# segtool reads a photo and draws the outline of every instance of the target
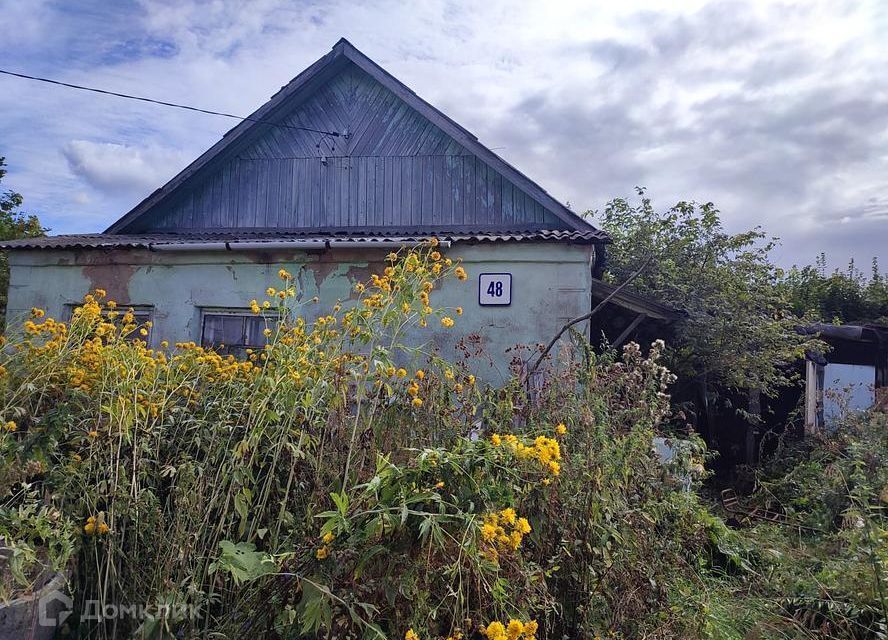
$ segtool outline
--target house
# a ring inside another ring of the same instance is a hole
[[[595,283],[608,237],[478,141],[475,136],[429,104],[343,39],[191,164],[103,232],[5,242],[12,273],[7,313],[11,321],[37,306],[61,318],[91,289],[102,288],[121,305],[134,307],[140,320],[152,320],[149,342],[192,341],[236,351],[259,345],[265,340],[250,314],[248,302],[276,283],[280,267],[295,274],[301,297],[320,296],[322,307],[350,297],[354,283],[382,270],[387,252],[437,236],[448,255],[461,258],[470,277],[468,283],[446,282],[435,298],[437,305],[465,308],[456,333],[439,327],[426,333],[443,351],[453,346],[456,335],[477,334],[498,375],[506,375],[513,345],[546,342],[567,319],[586,313],[601,290]]]

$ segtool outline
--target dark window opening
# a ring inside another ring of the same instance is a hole
[[[202,317],[201,346],[213,349],[222,354],[231,354],[237,356],[244,356],[248,349],[263,349],[269,340],[264,334],[266,329],[271,327],[277,320],[275,316],[263,315],[255,315],[248,311],[205,311]]]

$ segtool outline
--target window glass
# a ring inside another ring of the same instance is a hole
[[[268,341],[263,331],[277,320],[275,316],[257,316],[247,311],[204,311],[202,318],[202,324],[201,345],[206,348],[212,348],[221,353],[243,356],[247,349],[262,349]]]

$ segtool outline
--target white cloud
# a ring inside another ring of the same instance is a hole
[[[502,155],[576,209],[601,208],[607,200],[643,184],[663,207],[676,198],[716,201],[732,230],[760,224],[783,237],[782,260],[806,260],[824,249],[842,263],[852,253],[863,261],[876,254],[886,262],[884,177],[888,172],[888,83],[882,70],[888,53],[888,14],[879,1],[821,0],[771,1],[690,0],[675,3],[626,0],[618,3],[437,0],[406,5],[394,0],[367,2],[145,0],[134,6],[87,0],[71,5],[0,0],[0,14],[16,16],[15,46],[6,49],[4,65],[68,80],[246,115],[343,36]],[[0,152],[10,163],[9,181],[56,232],[87,232],[103,228],[219,139],[232,121],[0,78]],[[830,230],[846,216],[861,233],[837,235]]]
[[[72,172],[82,178],[94,188],[112,193],[143,191],[164,183],[180,168],[186,163],[186,158],[181,151],[154,147],[141,148],[113,143],[98,143],[85,140],[74,140],[66,144],[62,151]]]

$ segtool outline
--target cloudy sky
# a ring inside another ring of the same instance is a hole
[[[716,202],[731,231],[758,225],[783,240],[775,257],[783,264],[811,262],[823,250],[836,266],[853,257],[864,268],[875,255],[888,267],[888,3],[806,0],[796,2],[692,1],[511,2],[466,0],[415,2],[167,1],[0,0],[1,68],[246,115],[343,36],[575,210],[600,209],[613,196],[628,196],[640,184],[661,208],[681,198]],[[234,125],[232,121],[0,76],[0,151],[11,167],[3,186],[23,192],[28,206],[57,234],[100,231],[186,165]]]

